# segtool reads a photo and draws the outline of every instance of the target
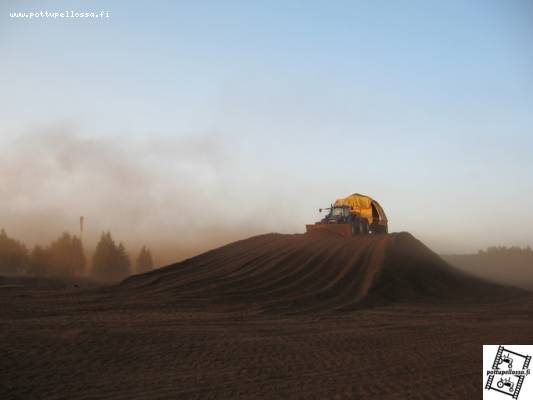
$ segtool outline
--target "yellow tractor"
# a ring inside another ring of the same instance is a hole
[[[328,231],[344,236],[351,236],[365,234],[370,234],[388,233],[388,221],[384,211],[380,204],[371,197],[355,193],[345,198],[337,199],[334,204],[324,210],[328,210],[328,214],[320,221],[312,225],[306,225],[306,232],[310,233]],[[319,209],[320,213],[323,209]]]

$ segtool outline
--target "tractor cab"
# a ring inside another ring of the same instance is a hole
[[[329,213],[322,219],[321,223],[340,223],[349,222],[351,219],[352,214],[351,214],[349,206],[331,206],[329,209]]]

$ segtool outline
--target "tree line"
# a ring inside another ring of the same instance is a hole
[[[493,255],[497,254],[506,255],[519,255],[529,257],[533,257],[533,251],[529,245],[523,248],[518,246],[513,246],[509,247],[503,246],[491,246],[484,250],[479,250],[478,253],[480,255]]]
[[[487,265],[502,266],[502,267],[510,265],[525,269],[529,269],[533,268],[533,251],[530,246],[524,248],[516,246],[509,247],[501,246],[492,246],[478,252],[477,256],[481,263]]]
[[[60,237],[44,247],[37,245],[30,251],[24,243],[8,236],[3,228],[0,232],[0,274],[9,275],[21,275],[67,277],[73,277],[87,275],[99,281],[118,281],[128,276],[132,273],[141,273],[149,271],[153,268],[153,259],[150,251],[146,246],[142,246],[133,266],[122,242],[116,243],[109,231],[102,234],[93,254],[90,270],[87,270],[88,264],[82,242],[78,236],[65,232]]]
[[[509,247],[501,246],[492,246],[473,254],[444,255],[444,259],[453,265],[468,272],[486,279],[505,284],[521,287],[528,290],[533,290],[533,250],[528,246],[523,248],[516,246]]]

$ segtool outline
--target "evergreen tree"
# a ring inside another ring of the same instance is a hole
[[[149,249],[144,246],[141,249],[136,261],[136,272],[138,273],[142,273],[147,272],[153,269],[153,261],[151,253]]]
[[[81,241],[78,237],[65,232],[62,236],[48,246],[46,250],[46,257],[49,271],[52,275],[67,276],[80,276],[84,271],[86,262]]]
[[[28,253],[27,249],[23,243],[9,237],[6,233],[4,229],[0,229],[0,274],[18,274],[23,273],[26,271],[28,264]]]
[[[50,265],[49,260],[48,253],[45,249],[38,245],[37,244],[32,251],[29,257],[28,273],[32,275],[40,276],[44,276],[49,274]]]
[[[109,231],[106,233],[102,233],[100,240],[97,244],[93,258],[93,266],[92,273],[94,278],[103,281],[116,281],[126,278],[130,273],[130,260],[122,243],[116,244],[112,238]]]

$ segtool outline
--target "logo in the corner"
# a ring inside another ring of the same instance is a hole
[[[531,373],[529,367],[532,356],[524,352],[524,350],[533,349],[533,346],[499,346],[484,346],[484,363],[486,367],[486,353],[489,349],[485,348],[497,349],[493,359],[491,368],[486,369],[486,377],[485,389],[493,394],[500,394],[496,397],[492,396],[484,395],[484,399],[493,398],[504,398],[504,394],[514,399],[518,399],[524,385],[524,382]]]

